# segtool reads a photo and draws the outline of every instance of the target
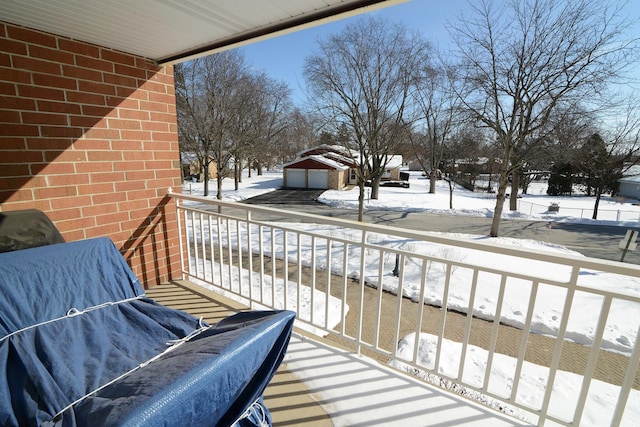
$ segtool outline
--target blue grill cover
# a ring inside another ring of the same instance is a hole
[[[257,425],[263,415],[269,423],[268,411],[260,406],[261,396],[285,355],[294,319],[293,312],[247,312],[232,316],[212,327],[185,313],[162,306],[145,297],[140,284],[110,240],[102,238],[47,246],[0,254],[0,425],[87,426],[113,425],[220,426],[233,425],[251,407],[254,416],[243,419],[241,425]]]

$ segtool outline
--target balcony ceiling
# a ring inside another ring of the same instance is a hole
[[[398,3],[405,0],[2,0],[0,4],[0,20],[88,42],[153,59],[160,63],[171,63],[229,48],[359,13],[376,8]]]

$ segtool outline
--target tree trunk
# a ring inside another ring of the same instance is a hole
[[[206,198],[209,194],[209,163],[205,163],[202,168],[203,172],[204,192],[203,194]]]
[[[358,208],[358,221],[361,222],[363,221],[364,201],[365,193],[364,182],[360,182],[358,186],[359,186]]]
[[[430,183],[429,194],[435,194],[436,192],[437,171],[438,170],[432,170],[430,174]]]
[[[377,177],[371,181],[371,194],[370,198],[376,201],[379,197],[379,189],[381,178],[382,177]]]
[[[453,209],[453,193],[454,185],[451,179],[447,179],[447,180],[449,187],[449,208],[452,209]]]
[[[239,189],[239,173],[238,162],[236,161],[234,161],[234,187],[235,191],[238,191]]]
[[[223,178],[221,174],[219,173],[218,173],[216,178],[217,188],[217,195],[216,195],[218,200],[222,200],[222,182]]]
[[[596,193],[596,197],[593,212],[592,219],[597,219],[599,205],[602,193],[602,187],[603,186],[599,185],[595,189]]]
[[[517,198],[519,190],[520,174],[520,169],[518,168],[512,172],[512,178],[510,198],[510,211],[517,211]]]
[[[506,191],[508,184],[508,176],[506,171],[500,173],[498,190],[496,198],[496,207],[495,205],[490,235],[492,237],[499,237],[499,229],[501,217],[506,196]]]

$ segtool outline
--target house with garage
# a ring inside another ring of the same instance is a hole
[[[295,160],[283,166],[283,186],[287,188],[330,189],[341,189],[347,184],[348,178],[349,166],[321,155],[309,155]]]
[[[619,186],[618,191],[618,195],[626,197],[640,200],[640,175],[635,175],[633,176],[626,176],[618,180]]]

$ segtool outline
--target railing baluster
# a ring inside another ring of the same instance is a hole
[[[316,278],[317,265],[316,246],[316,236],[312,236],[311,239],[311,278],[310,301],[310,314],[309,318],[311,323],[315,325],[314,318],[314,314],[315,300]]]
[[[396,299],[397,303],[395,317],[394,339],[393,340],[394,345],[399,341],[400,337],[400,328],[402,313],[402,307],[404,288],[404,272],[406,259],[404,254],[401,254],[399,261],[398,286]],[[392,348],[392,354],[395,352]]]
[[[501,278],[498,296],[491,334],[489,348],[489,352],[484,376],[484,380],[482,390],[488,393],[488,388],[493,366],[493,361],[497,340],[503,304],[504,302],[504,296],[506,285],[507,276],[504,273]]]
[[[591,347],[588,361],[583,378],[578,400],[574,414],[573,421],[574,425],[579,425],[582,417],[592,378],[596,368],[597,362],[601,347],[602,339],[605,329],[611,306],[612,300],[611,296],[604,296],[596,328],[594,341]]]
[[[260,264],[259,273],[259,302],[262,304],[264,301],[264,293],[265,281],[264,274],[265,270],[264,265],[264,251],[263,226],[259,224],[258,229],[258,233],[259,243],[258,241],[259,249],[259,260]]]
[[[326,272],[327,276],[325,298],[325,307],[324,328],[328,329],[329,327],[330,305],[331,293],[332,265],[332,241],[327,237],[326,242]]]
[[[276,280],[276,241],[275,228],[271,226],[270,231],[270,235],[271,243],[270,247],[271,253],[271,307],[275,307]]]
[[[640,365],[640,326],[636,334],[634,349],[629,359],[629,363],[621,386],[619,395],[613,415],[612,419],[611,426],[617,426],[621,423],[625,408],[627,404],[630,392],[632,388],[636,374]]]
[[[284,229],[283,244],[283,280],[284,284],[283,297],[284,298],[283,303],[283,309],[288,309],[287,305],[289,297],[289,274],[288,243],[288,231]]]
[[[423,258],[421,261],[420,285],[420,289],[418,301],[419,306],[417,312],[418,312],[416,322],[417,327],[415,332],[416,336],[413,354],[412,359],[413,363],[417,362],[419,346],[420,344],[420,338],[422,330],[422,323],[424,315],[425,305],[424,303],[425,299],[426,290],[427,274],[427,264],[429,261]]]
[[[244,281],[243,276],[244,276],[243,271],[243,256],[242,241],[245,241],[242,237],[241,228],[241,224],[238,219],[236,222],[236,240],[238,264],[238,289],[237,293],[242,295],[243,281]]]
[[[478,271],[476,268],[473,273],[473,274],[466,318],[464,334],[462,344],[460,360],[457,377],[461,381],[463,381],[464,366],[466,360],[467,346],[469,341],[473,316],[478,277]]]
[[[566,296],[558,331],[556,335],[556,340],[551,362],[549,368],[549,373],[542,405],[540,412],[539,423],[544,423],[549,409],[549,405],[558,367],[560,360],[562,349],[562,345],[564,341],[569,317],[574,299],[575,289],[580,271],[577,267],[573,269],[569,285]]]
[[[442,301],[441,306],[441,313],[440,324],[438,334],[438,342],[435,359],[434,372],[439,372],[440,362],[445,331],[447,311],[448,301],[448,297],[450,285],[450,281],[452,269],[452,265],[448,262],[446,265],[446,274],[445,283],[443,291]]]
[[[519,352],[516,364],[516,370],[515,370],[510,401],[516,402],[517,393],[521,376],[528,340],[529,333],[530,331],[534,308],[536,300],[539,282],[535,280],[532,284],[530,294],[526,320],[522,332],[521,340],[519,348]]]
[[[379,349],[380,345],[379,341],[379,333],[381,325],[382,311],[382,298],[384,286],[383,280],[384,274],[384,253],[381,248],[379,252],[378,263],[378,275],[377,298],[377,305],[375,327],[375,332],[374,341],[373,345],[375,349]],[[395,348],[393,352],[395,353]]]
[[[247,234],[247,251],[246,249],[248,260],[248,285],[249,287],[248,292],[249,300],[252,301],[254,300],[253,287],[254,283],[253,260],[253,256],[254,252],[253,247],[253,242],[252,229],[253,225],[251,219],[251,212],[247,210],[247,220],[246,224]]]

